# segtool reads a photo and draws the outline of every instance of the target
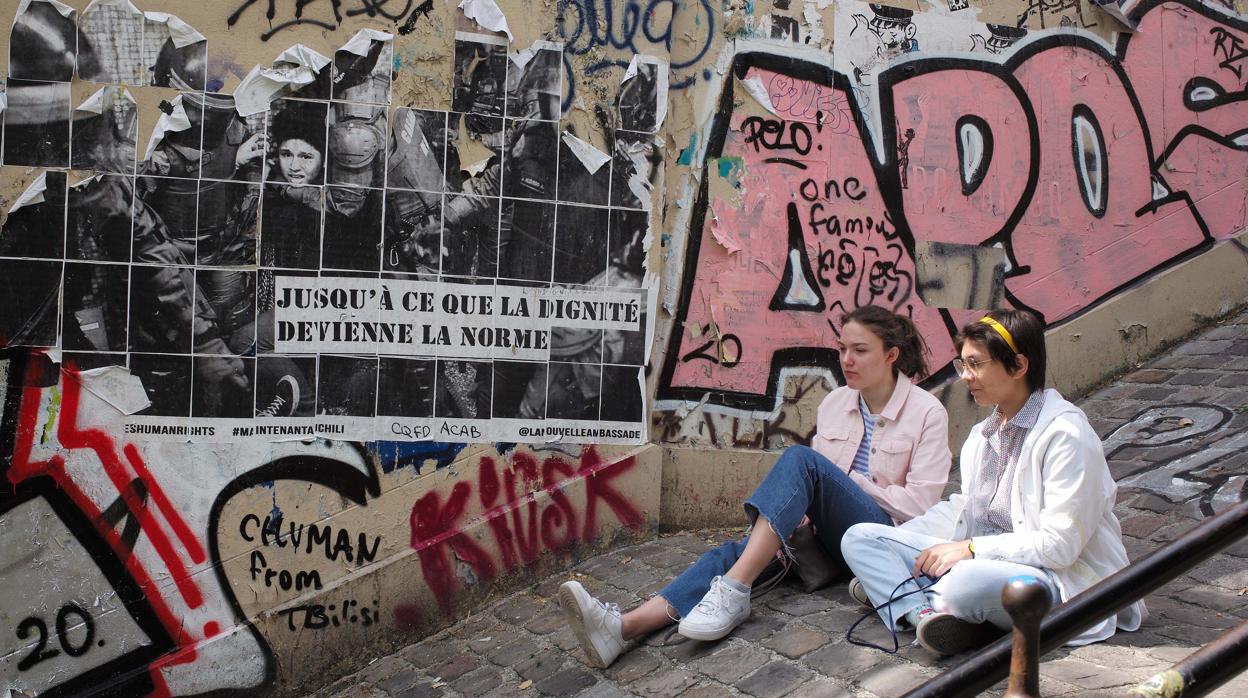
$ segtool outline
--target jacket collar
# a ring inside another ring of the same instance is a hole
[[[881,417],[890,421],[896,421],[900,412],[913,385],[911,379],[903,373],[898,372],[894,391],[880,414]],[[846,407],[848,412],[859,413],[859,399],[849,401]],[[861,391],[855,391],[858,395],[861,399]]]

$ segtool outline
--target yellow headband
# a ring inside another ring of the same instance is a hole
[[[1015,353],[1020,353],[1010,333],[1006,327],[996,320],[985,315],[979,322],[987,325],[996,331]]]

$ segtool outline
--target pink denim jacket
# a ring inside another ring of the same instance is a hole
[[[913,385],[909,377],[899,373],[895,389],[875,425],[869,458],[869,478],[851,471],[852,461],[864,434],[859,404],[859,391],[842,386],[829,394],[819,406],[817,414],[817,432],[810,446],[837,465],[886,512],[899,524],[924,513],[940,500],[948,480],[951,463],[951,453],[948,443],[948,415],[942,404],[928,392]]]

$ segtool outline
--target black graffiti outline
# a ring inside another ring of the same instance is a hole
[[[1078,34],[1056,34],[1032,41],[1001,62],[971,57],[925,60],[918,60],[886,70],[879,77],[877,90],[881,114],[894,113],[893,86],[913,77],[950,70],[976,70],[999,78],[1015,95],[1028,123],[1030,165],[1024,189],[1015,206],[997,233],[981,242],[984,247],[999,245],[1005,249],[1010,268],[1005,275],[1006,280],[1031,273],[1031,267],[1020,263],[1013,249],[1012,234],[1028,209],[1039,185],[1040,145],[1038,122],[1033,102],[1014,74],[1024,63],[1042,52],[1062,47],[1082,49],[1094,54],[1114,73],[1130,103],[1141,132],[1153,176],[1164,182],[1160,169],[1164,158],[1157,157],[1146,117],[1135,89],[1121,62],[1121,57],[1126,56],[1131,33],[1123,36],[1111,52],[1095,39]],[[1106,300],[1165,269],[1208,249],[1214,242],[1208,226],[1189,193],[1172,191],[1167,197],[1148,202],[1134,213],[1139,217],[1172,203],[1183,201],[1202,234],[1202,242],[1177,253],[1153,267],[1086,302],[1082,308],[1061,320],[1067,322],[1090,312]],[[895,179],[895,157],[886,152],[885,174],[891,176],[880,181],[880,189],[887,209],[904,213],[899,186]],[[1146,0],[1131,15],[1136,22],[1158,4],[1176,3],[1198,9],[1197,0]],[[1051,323],[1040,311],[1024,303],[1006,287],[1005,299],[1014,307],[1032,312],[1047,326]],[[888,143],[896,139],[895,125],[886,119],[882,129],[882,141]],[[913,236],[905,215],[898,215],[897,229],[904,229],[908,247],[912,245]],[[1191,126],[1176,134],[1169,147],[1174,148]],[[1227,21],[1219,15],[1209,13],[1210,18]],[[1248,32],[1248,22],[1243,22],[1244,28]]]
[[[120,696],[145,695],[156,689],[149,673],[151,663],[176,647],[172,639],[147,602],[145,594],[126,569],[124,562],[97,532],[94,524],[49,476],[37,476],[18,483],[11,493],[0,490],[0,518],[16,507],[36,499],[43,498],[65,526],[83,548],[122,602],[122,606],[149,640],[148,644],[141,644],[108,661],[93,667],[45,690],[40,695],[52,698],[83,695]],[[9,396],[22,393],[12,363],[8,390]],[[12,403],[6,399],[5,422],[10,420]],[[11,444],[16,433],[5,428],[3,433]]]
[[[964,196],[971,196],[978,190],[985,178],[994,153],[994,140],[992,131],[988,124],[982,117],[972,114],[964,114],[955,123],[955,140],[962,184],[961,190]],[[982,142],[982,151],[974,169],[967,171],[966,164],[967,155],[961,135],[963,129],[968,126],[975,128],[981,136]]]
[[[778,350],[772,353],[764,394],[714,388],[673,385],[672,381],[678,362],[682,332],[672,332],[656,386],[656,400],[675,399],[697,402],[705,397],[708,403],[746,410],[772,410],[776,405],[776,397],[782,371],[792,368],[830,369],[838,381],[843,381],[836,350],[829,347],[795,347]],[[742,81],[752,67],[839,89],[848,103],[848,112],[859,133],[868,133],[856,95],[846,76],[825,66],[781,56],[758,52],[743,52],[734,57],[731,75]],[[697,232],[689,235],[675,318],[678,328],[687,322],[709,201],[709,177],[702,176],[688,230]],[[709,167],[722,155],[729,128],[734,99],[735,81],[730,77],[724,82],[708,141],[703,167]],[[957,331],[947,311],[940,310],[948,332]],[[945,367],[927,381],[952,375],[951,368]],[[863,140],[870,160],[870,144]],[[871,159],[873,168],[879,169]]]
[[[1103,218],[1108,208],[1110,186],[1108,153],[1104,133],[1094,112],[1084,103],[1074,105],[1071,121],[1071,133],[1072,155],[1075,172],[1084,175],[1077,180],[1078,188],[1086,208],[1095,218]],[[1078,119],[1082,119],[1089,125],[1095,137],[1095,145],[1100,168],[1097,174],[1099,181],[1099,201],[1094,202],[1085,180],[1090,174],[1087,169],[1085,156],[1079,149]]]
[[[179,648],[149,604],[146,595],[126,569],[126,564],[97,532],[96,524],[75,504],[53,478],[43,475],[23,479],[10,491],[0,487],[0,516],[31,499],[43,497],[86,551],[142,632],[152,641],[40,693],[49,698],[85,695],[125,697],[150,694],[156,689],[150,674],[152,663]],[[364,506],[368,497],[377,498],[381,492],[377,463],[365,445],[354,442],[349,444],[367,466],[368,474],[335,459],[309,455],[287,456],[258,467],[222,486],[209,512],[207,536],[210,560],[223,597],[236,622],[250,633],[261,650],[265,674],[258,686],[214,691],[213,696],[250,696],[273,685],[276,680],[276,659],[268,642],[243,611],[226,574],[219,546],[220,513],[230,498],[246,489],[280,480],[296,480],[322,485],[353,503]],[[25,387],[52,387],[61,373],[45,356],[17,346],[0,350],[0,361],[8,360],[9,369],[0,424],[0,443],[14,444]],[[0,480],[7,479],[10,460],[0,461]],[[102,512],[101,519],[114,525],[122,519],[111,520]]]
[[[302,25],[313,25],[331,31],[336,30],[343,20],[341,9],[342,0],[295,0],[294,18],[273,26],[273,21],[276,17],[277,0],[265,0],[268,8],[265,13],[270,25],[270,29],[260,35],[260,40],[266,42],[280,32],[292,27]],[[331,3],[336,21],[332,24],[318,19],[304,19],[302,16],[304,8],[314,3],[324,1]],[[233,27],[238,21],[244,12],[261,0],[244,0],[227,18],[227,27]]]
[[[600,47],[612,51],[629,51],[633,55],[644,55],[636,46],[638,31],[650,44],[662,44],[670,57],[676,8],[675,0],[627,0],[620,12],[628,24],[623,37],[617,37],[614,18],[616,10],[612,5],[613,0],[605,0],[602,8],[605,19],[600,22],[598,0],[558,0],[556,12],[556,31],[564,43],[563,60],[566,92],[562,105],[564,111],[569,110],[576,96],[576,75],[571,60],[572,55],[585,55]],[[671,62],[669,72],[674,73],[698,64],[710,50],[715,30],[715,13],[708,0],[695,0],[691,4],[693,11],[700,12],[705,35],[688,37],[698,49],[685,60]],[[584,68],[584,77],[588,78],[611,68],[627,68],[631,61],[618,59],[602,59]],[[671,17],[663,34],[655,34],[649,22],[659,5],[671,5]],[[683,90],[692,86],[698,77],[695,73],[669,83],[668,90]],[[567,28],[569,15],[575,10],[575,26],[570,35]],[[700,71],[704,80],[709,80],[714,76],[708,68]],[[600,33],[600,27],[605,27],[605,35]],[[583,35],[588,37],[580,44]]]
[[[1116,480],[1121,481],[1148,472],[1164,468],[1176,461],[1198,453],[1206,444],[1204,438],[1221,430],[1233,417],[1232,411],[1224,406],[1208,403],[1172,403],[1148,406],[1106,433],[1106,438],[1117,430],[1137,420],[1150,411],[1160,407],[1171,408],[1187,407],[1209,409],[1219,413],[1220,420],[1208,429],[1187,435],[1177,440],[1165,440],[1146,444],[1122,443],[1105,456],[1107,461],[1130,449],[1148,449],[1166,447],[1185,442],[1197,441],[1191,449],[1157,462],[1151,463],[1146,467],[1126,473]],[[1216,515],[1212,501],[1222,487],[1237,474],[1227,474],[1210,477],[1201,477],[1194,474],[1197,470],[1205,470],[1238,454],[1232,453],[1175,473],[1175,477],[1189,482],[1208,486],[1198,497],[1198,507],[1205,518]],[[1248,498],[1248,481],[1246,481],[1239,494],[1240,502]]]
[[[241,626],[254,637],[264,656],[265,675],[260,685],[246,690],[246,694],[271,686],[276,680],[276,659],[267,640],[243,610],[231,584],[220,551],[221,515],[227,503],[236,495],[251,488],[278,481],[292,480],[313,483],[332,490],[351,503],[366,507],[369,497],[375,498],[381,495],[380,479],[375,463],[364,446],[353,442],[352,446],[368,466],[368,475],[336,459],[310,455],[296,455],[283,457],[256,468],[227,483],[218,493],[209,511],[207,537],[209,557],[219,584],[228,606]]]
[[[770,301],[769,309],[775,311],[822,312],[826,307],[826,302],[822,291],[813,271],[804,240],[804,230],[797,209],[797,202],[789,202],[786,207],[787,224],[788,228],[787,234],[786,261],[784,273]],[[813,303],[790,303],[787,298],[797,280],[797,271],[794,266],[800,266],[801,277],[807,287],[816,294],[817,300]],[[798,252],[796,265],[793,258],[793,251]]]

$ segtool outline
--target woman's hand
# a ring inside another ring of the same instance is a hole
[[[236,153],[235,164],[235,169],[240,169],[246,166],[251,162],[260,158],[265,155],[267,148],[267,141],[264,133],[256,133],[242,143]]]
[[[970,550],[970,540],[937,544],[922,551],[915,561],[914,574],[917,579],[922,573],[932,578],[939,578],[948,572],[957,562],[974,557]]]

